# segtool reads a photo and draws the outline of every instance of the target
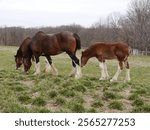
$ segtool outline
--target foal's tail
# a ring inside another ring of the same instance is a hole
[[[76,40],[76,50],[79,49],[81,49],[81,41],[79,35],[75,33],[73,33],[73,35]]]

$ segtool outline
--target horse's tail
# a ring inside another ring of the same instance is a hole
[[[76,50],[79,49],[81,49],[81,41],[79,36],[77,35],[79,34],[73,33],[73,35],[76,40]]]

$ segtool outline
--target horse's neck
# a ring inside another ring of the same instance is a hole
[[[17,55],[22,57],[23,55],[20,47],[17,52]]]

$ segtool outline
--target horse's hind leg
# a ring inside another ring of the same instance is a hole
[[[109,73],[108,75],[107,67],[105,62],[99,62],[99,66],[101,70],[101,76],[99,80],[105,80],[109,78]]]
[[[73,65],[71,73],[70,72],[69,77],[71,77],[75,76],[76,72],[77,72],[76,65],[72,59],[72,67]]]
[[[36,60],[34,56],[32,56],[32,61],[34,64],[34,71],[36,71]]]
[[[44,69],[45,73],[50,73],[52,69],[49,62],[47,58],[45,58],[45,71]]]
[[[123,68],[123,62],[121,61],[120,60],[117,68],[117,71],[113,77],[110,81],[113,82],[113,81],[117,81],[118,77],[121,72]]]
[[[45,63],[46,61],[45,72],[48,73],[51,71],[53,75],[58,75],[58,72],[54,65],[53,66],[52,60],[50,56],[46,56]]]
[[[35,71],[34,75],[36,75],[40,74],[40,67],[39,56],[35,56],[35,60],[36,62],[35,67]]]
[[[126,70],[126,76],[125,81],[130,81],[130,72],[128,60],[125,60],[124,62]]]
[[[74,64],[73,63],[74,66],[72,67],[76,68],[75,78],[78,79],[82,77],[82,73],[81,68],[79,63],[79,59],[72,53],[67,52],[67,54],[71,57],[72,61]]]

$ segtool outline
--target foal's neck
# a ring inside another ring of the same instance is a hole
[[[90,48],[88,48],[85,52],[85,54],[88,59],[95,56],[95,55],[94,51]]]

